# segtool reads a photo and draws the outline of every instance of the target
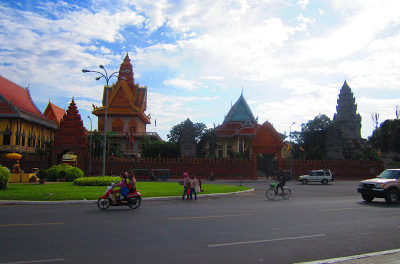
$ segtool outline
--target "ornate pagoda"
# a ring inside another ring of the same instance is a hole
[[[104,134],[105,109],[107,108],[107,134],[115,149],[119,150],[122,154],[132,156],[136,155],[140,152],[143,139],[146,136],[161,140],[157,133],[153,132],[146,132],[146,127],[150,122],[150,115],[145,114],[147,107],[147,87],[135,83],[133,68],[127,53],[123,62],[120,66],[118,81],[110,87],[104,86],[102,105],[99,107],[93,106],[93,114],[98,117],[98,129],[100,134]],[[107,95],[107,106],[105,100]]]
[[[360,114],[357,114],[357,106],[354,95],[346,81],[345,81],[340,91],[337,102],[336,111],[333,118],[333,127],[328,132],[325,147],[326,145],[326,155],[328,159],[350,159],[359,157],[361,147],[363,143],[361,136],[361,118]]]
[[[72,98],[71,102],[59,125],[59,128],[55,134],[53,146],[52,157],[53,162],[57,163],[61,163],[62,159],[65,154],[72,154],[77,155],[77,166],[83,170],[85,170],[87,154],[88,153],[87,136],[87,132],[83,125],[83,122],[77,108],[73,98]]]

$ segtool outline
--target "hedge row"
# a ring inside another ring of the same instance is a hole
[[[85,186],[107,186],[111,184],[112,183],[116,183],[116,184],[120,182],[120,177],[107,176],[104,176],[100,177],[84,177],[76,179],[73,182],[74,185]]]
[[[47,181],[60,181],[58,180],[63,179],[67,182],[71,182],[78,178],[80,178],[84,176],[84,174],[82,170],[76,167],[64,164],[59,164],[61,165],[54,165],[48,169],[46,170],[40,170],[37,175],[39,179],[43,179],[43,178]]]
[[[8,181],[11,175],[9,169],[0,165],[0,190],[4,190],[7,189],[8,185]]]

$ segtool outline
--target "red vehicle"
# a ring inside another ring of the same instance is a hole
[[[128,206],[132,209],[134,209],[138,208],[141,204],[141,199],[142,201],[141,195],[137,190],[133,192],[129,192],[126,196],[122,196],[117,197],[116,201],[116,205],[112,203],[112,193],[111,193],[114,187],[114,183],[111,184],[111,185],[107,187],[106,193],[98,199],[97,204],[98,208],[102,210],[106,210],[111,206]]]

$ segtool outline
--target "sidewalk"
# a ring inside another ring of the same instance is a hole
[[[296,263],[299,264],[333,264],[331,263],[340,264],[400,264],[400,249],[394,249],[392,250],[383,251],[377,252],[364,254],[346,257],[330,259],[316,261],[308,262]]]

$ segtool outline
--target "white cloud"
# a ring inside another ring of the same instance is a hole
[[[168,86],[173,86],[183,88],[191,91],[199,89],[199,88],[201,85],[201,83],[196,82],[196,81],[180,79],[172,79],[168,80],[165,80],[163,83]]]
[[[299,5],[304,11],[306,9],[308,4],[309,4],[310,1],[308,0],[300,0],[295,4]]]

